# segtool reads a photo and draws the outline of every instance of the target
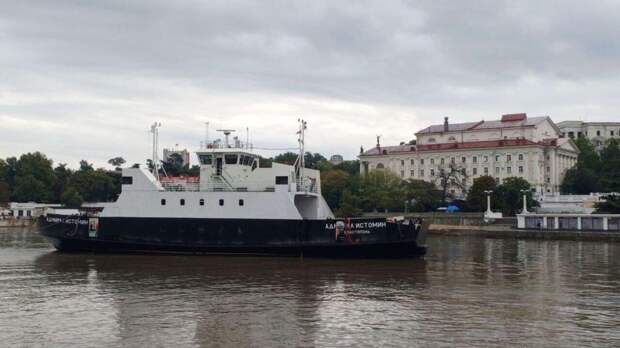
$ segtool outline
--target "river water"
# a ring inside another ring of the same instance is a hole
[[[404,260],[324,260],[320,259],[188,256],[65,254],[55,252],[44,239],[33,231],[0,229],[0,346],[158,347],[243,346],[266,347],[318,346],[407,346],[492,346],[599,347],[620,345],[620,245],[595,242],[529,241],[452,237],[433,237],[429,242],[429,253],[424,259]]]

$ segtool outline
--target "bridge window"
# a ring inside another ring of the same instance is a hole
[[[219,205],[222,206],[224,205],[224,199],[220,199],[219,201]]]
[[[161,199],[161,205],[164,206],[166,205],[166,199]]]
[[[205,200],[204,199],[200,199],[199,201],[199,205],[202,206],[206,205],[205,204]]]
[[[133,181],[133,177],[129,176],[123,176],[121,180],[122,185],[132,185]]]
[[[244,201],[245,200],[241,199],[239,201],[239,206],[244,206]]]
[[[202,165],[208,165],[212,164],[212,156],[208,154],[201,154],[197,157],[199,157],[199,160]]]
[[[225,155],[225,163],[228,164],[237,164],[238,156],[239,155],[232,155],[229,154]]]
[[[288,176],[276,176],[275,179],[275,184],[278,185],[287,185],[288,183]]]
[[[185,205],[185,199],[180,199],[180,205],[183,206]]]

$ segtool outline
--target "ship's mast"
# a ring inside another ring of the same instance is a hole
[[[158,144],[158,128],[161,127],[161,123],[157,122],[156,122],[151,125],[151,130],[149,131],[153,134],[152,145],[152,152],[153,176],[159,181],[159,174]]]
[[[303,187],[304,183],[303,183],[305,163],[305,131],[307,128],[307,122],[302,119],[298,119],[299,127],[298,133],[299,153],[298,158],[296,162],[298,167],[297,169],[298,177],[297,183]]]

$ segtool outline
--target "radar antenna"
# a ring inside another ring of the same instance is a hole
[[[298,119],[299,129],[297,133],[299,137],[298,136],[299,150],[299,154],[296,162],[298,178],[297,183],[303,187],[304,187],[304,176],[305,160],[304,156],[305,152],[305,131],[307,128],[307,122],[302,119]]]
[[[225,146],[226,148],[230,148],[229,142],[229,138],[230,134],[236,131],[237,130],[227,129],[218,129],[217,131],[223,132],[223,133],[225,136]]]

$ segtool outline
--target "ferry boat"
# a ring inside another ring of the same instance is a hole
[[[225,141],[218,140],[201,147],[196,153],[200,166],[200,178],[160,178],[157,158],[158,124],[152,126],[154,167],[151,172],[145,168],[122,168],[122,190],[116,202],[100,204],[98,208],[71,215],[49,213],[40,219],[41,232],[60,251],[134,252],[214,254],[279,255],[287,256],[380,258],[409,257],[426,254],[426,225],[420,220],[408,220],[401,218],[336,218],[321,194],[320,172],[304,167],[304,139],[307,123],[300,119],[299,138],[299,155],[294,165],[275,163],[269,168],[259,166],[259,157],[248,143],[241,143],[237,137],[229,143],[230,130],[224,130]]]

